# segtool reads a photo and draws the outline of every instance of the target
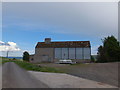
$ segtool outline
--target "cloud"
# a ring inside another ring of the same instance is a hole
[[[53,31],[51,32],[66,33],[78,33],[82,32],[91,31],[92,35],[94,33],[98,35],[99,33],[103,34],[108,33],[114,33],[114,32],[117,28],[118,12],[117,8],[118,8],[117,3],[76,3],[67,3],[63,2],[65,3],[3,3],[3,25],[4,25],[12,23],[13,25],[13,26],[17,24],[20,28],[21,27],[25,28],[25,30],[33,28],[34,31],[36,26],[37,27],[39,31],[44,31],[47,27],[47,29]],[[66,30],[70,32],[68,32],[64,31]],[[20,20],[24,20],[24,24],[23,21]],[[10,23],[5,23],[8,22]],[[58,29],[59,27],[59,31]],[[20,22],[17,22],[18,21]]]
[[[0,56],[2,56],[6,57],[7,53],[6,51],[11,51],[9,53],[9,57],[22,57],[24,51],[27,51],[30,55],[35,53],[35,51],[33,50],[31,50],[28,48],[24,50],[22,48],[20,49],[17,44],[18,43],[12,42],[6,42],[6,43],[2,41],[0,41]]]
[[[6,43],[2,41],[0,41],[0,51],[20,51],[20,49],[15,42],[8,42]]]
[[[70,39],[73,39],[86,40],[86,39],[91,41],[94,46],[92,46],[92,54],[96,54],[98,46],[97,45],[101,43],[100,39],[109,35],[113,35],[117,37],[118,35],[118,3],[104,2],[104,3],[97,2],[99,3],[91,2],[84,3],[74,2],[70,3],[68,2],[54,3],[56,2],[51,3],[47,2],[47,3],[42,2],[38,3],[24,3],[26,2],[20,3],[15,3],[10,2],[12,3],[3,3],[2,8],[3,6],[3,27],[4,31],[2,32],[8,32],[11,30],[12,32],[21,31],[21,32],[26,31],[24,32],[28,31],[30,36],[31,31],[32,32],[35,32],[31,34],[34,37],[31,37],[32,39],[38,35],[39,34],[41,38],[40,39],[46,35],[48,38],[49,34],[47,33],[50,33],[50,37],[52,36],[56,37],[56,39],[62,38],[66,39],[67,37],[67,35],[71,35]],[[62,35],[58,38],[57,35],[60,34]],[[42,34],[43,31],[46,34]],[[31,40],[27,40],[26,42],[30,41]],[[36,39],[35,41],[39,39],[35,38]],[[37,31],[38,33],[37,35],[36,33]],[[74,38],[74,36],[76,37],[78,38]],[[63,36],[66,35],[66,37]],[[26,38],[26,37],[27,36],[23,37]]]
[[[68,34],[77,34],[89,36],[94,35],[95,37],[102,36],[100,35],[105,36],[113,34],[113,35],[117,36],[118,31],[117,33],[118,27],[117,25],[118,15],[117,11],[118,13],[117,7],[118,9],[117,3],[94,3],[96,2],[88,3],[67,3],[63,2],[65,3],[3,3],[3,26],[5,21],[6,23],[8,19],[10,21],[12,21],[9,23],[12,23],[14,27],[16,22],[17,22],[18,25],[16,25],[17,26],[22,30],[35,30],[47,32],[61,33]],[[24,20],[24,24],[23,21],[20,20]]]

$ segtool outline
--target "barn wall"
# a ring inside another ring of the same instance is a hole
[[[83,52],[82,54],[83,51],[82,50],[84,49],[80,48],[76,48],[76,59],[83,59]]]
[[[29,61],[32,62],[34,61],[34,55],[30,55],[29,57]]]
[[[61,49],[62,51],[62,59],[68,59],[68,48],[63,48]]]
[[[36,48],[35,50],[34,61],[35,63],[40,62],[53,62],[54,58],[54,48]]]
[[[90,59],[92,57],[90,56],[91,52],[90,48],[84,48],[84,53],[83,51],[84,55],[84,59]]]
[[[64,59],[73,59],[84,60],[82,59],[86,60],[91,58],[90,57],[91,52],[90,48],[36,48],[35,51],[34,60],[32,62],[36,63],[41,62],[54,62],[55,59],[59,59],[57,60]]]
[[[91,53],[90,48],[55,48],[55,58],[60,59],[90,59],[90,55]]]
[[[69,59],[75,59],[75,48],[69,48]]]
[[[55,58],[60,59],[62,59],[62,48],[55,48]]]

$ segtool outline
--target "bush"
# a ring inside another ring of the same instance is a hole
[[[95,58],[91,55],[91,62],[95,62]]]
[[[29,61],[29,54],[26,50],[23,54],[23,60],[25,61]]]

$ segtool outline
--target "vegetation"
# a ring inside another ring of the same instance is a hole
[[[25,61],[29,61],[29,54],[26,50],[23,54],[23,60]]]
[[[11,60],[13,59],[9,60],[6,58],[5,57],[2,61],[2,65],[3,64],[7,62],[13,62],[20,66],[20,67],[25,69],[28,70],[34,71],[47,72],[61,73],[63,73],[63,72],[55,68],[49,67],[42,67],[35,64],[30,63],[25,61],[15,60]]]
[[[0,66],[2,63],[2,57],[0,57]]]
[[[58,73],[61,72],[57,70],[57,69],[49,67],[41,67],[37,65],[31,63],[25,62],[23,62],[19,61],[20,62],[16,61],[18,62],[14,62],[17,64],[21,67],[27,70],[37,71],[46,72],[54,72]]]
[[[91,62],[95,62],[95,58],[91,55]]]
[[[102,38],[103,45],[99,46],[98,51],[98,53],[97,60],[98,58],[97,62],[104,62],[102,63],[107,62],[111,62],[120,61],[120,42],[118,42],[116,38],[113,36],[109,36],[107,37],[103,39]]]

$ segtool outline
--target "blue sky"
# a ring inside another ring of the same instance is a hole
[[[117,22],[118,18],[117,8],[117,2],[110,3],[110,2],[103,3],[97,2],[84,2],[86,3],[81,2],[77,3],[78,2],[71,2],[73,3],[67,2],[60,3],[50,2],[44,2],[46,3],[38,2],[40,3],[34,2],[30,3],[29,1],[28,3],[22,2],[24,3],[17,2],[19,3],[11,2],[4,2],[2,6],[2,41],[5,42],[13,42],[22,50],[13,52],[10,53],[10,56],[22,56],[22,52],[26,50],[30,53],[34,53],[35,46],[37,42],[42,41],[44,41],[44,38],[48,37],[52,38],[52,41],[68,41],[66,40],[73,41],[77,41],[75,40],[84,41],[88,40],[91,42],[92,50],[92,54],[96,54],[97,50],[97,48],[101,43],[102,45],[101,39],[109,35],[114,35],[116,38],[118,35],[118,26]]]

